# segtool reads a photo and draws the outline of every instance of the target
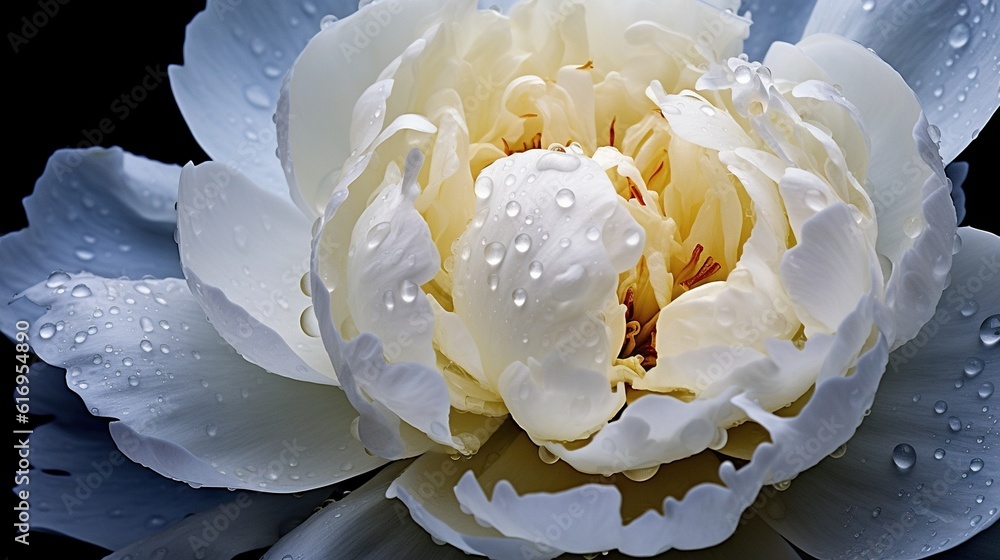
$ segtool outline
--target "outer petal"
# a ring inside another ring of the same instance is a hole
[[[326,506],[284,537],[263,556],[263,560],[278,560],[291,556],[313,558],[333,558],[394,557],[418,560],[427,560],[465,558],[464,554],[452,547],[435,544],[428,533],[413,522],[404,506],[396,501],[386,499],[385,492],[391,482],[407,465],[402,461],[386,468],[373,479],[338,502]]]
[[[1000,237],[963,227],[963,243],[952,270],[952,285],[945,293],[934,316],[914,340],[894,352],[869,415],[847,445],[847,454],[837,459],[828,458],[795,479],[787,491],[768,495],[759,510],[773,527],[809,553],[822,558],[892,557],[917,558],[946,550],[979,533],[996,520],[1000,502],[1000,486],[992,483],[1000,455],[994,441],[993,387],[1000,382],[1000,349],[985,346],[978,337],[981,322],[1000,308],[1000,293],[987,287],[1000,273]],[[978,312],[970,311],[969,300],[978,302]]]
[[[157,277],[181,276],[173,234],[175,227],[173,205],[176,200],[178,168],[131,155],[117,148],[109,149],[94,148],[86,150],[59,150],[51,157],[31,196],[24,200],[30,228],[6,235],[0,241],[0,262],[18,264],[4,267],[0,279],[0,326],[5,334],[12,335],[15,322],[20,319],[36,319],[43,311],[21,298],[8,305],[8,300],[57,270],[76,272],[86,270],[103,276],[137,278],[149,275]]]
[[[276,193],[288,192],[285,177],[275,153],[277,142],[272,122],[282,78],[310,39],[319,31],[321,18],[328,13],[343,17],[355,10],[357,3],[346,0],[321,0],[298,3],[276,1],[236,2],[214,0],[188,25],[184,48],[185,65],[169,67],[170,80],[176,101],[193,135],[212,159],[251,177],[260,185]]]
[[[53,289],[41,284],[27,291],[27,298],[50,309],[32,328],[36,351],[46,361],[69,368],[67,382],[84,398],[92,413],[119,417],[111,426],[112,435],[121,447],[128,437],[140,443],[123,449],[129,457],[165,475],[195,485],[218,486],[272,492],[295,492],[323,486],[375,468],[385,461],[367,455],[349,433],[354,414],[337,388],[319,387],[271,375],[243,360],[218,336],[182,280],[134,282],[78,276]]]
[[[916,93],[931,124],[938,126],[941,132],[941,153],[944,161],[951,162],[976,136],[1000,104],[997,91],[1000,86],[1000,45],[997,34],[1000,27],[1000,15],[995,2],[955,2],[948,0],[928,0],[917,2],[845,2],[841,0],[819,0],[805,29],[804,36],[820,33],[833,33],[856,41],[873,50],[901,74]]]
[[[233,496],[229,491],[214,489],[193,489],[185,484],[169,480],[127,459],[117,447],[108,433],[106,421],[90,415],[81,400],[65,386],[65,371],[40,362],[32,365],[30,375],[30,401],[32,415],[54,415],[52,421],[36,428],[26,437],[29,441],[32,467],[29,484],[15,487],[15,492],[28,491],[31,499],[31,528],[57,532],[110,549],[116,549],[143,538],[194,513],[232,500]],[[122,441],[124,449],[134,449],[138,440]]]
[[[178,238],[182,261],[189,286],[218,332],[246,359],[269,371],[294,379],[336,385],[335,374],[316,331],[306,328],[313,322],[310,297],[301,290],[301,281],[309,266],[310,223],[288,200],[277,194],[266,191],[244,176],[216,162],[209,162],[196,167],[189,164],[182,173],[178,204]]]

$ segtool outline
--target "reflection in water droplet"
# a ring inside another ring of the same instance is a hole
[[[976,376],[982,372],[985,366],[984,360],[976,357],[972,357],[967,360],[964,366],[964,372],[967,377],[972,378]]]
[[[477,179],[474,187],[474,191],[477,197],[484,200],[489,198],[492,193],[494,184],[490,177],[482,176]]]
[[[916,461],[916,453],[913,447],[908,444],[903,443],[896,445],[892,452],[892,459],[897,468],[903,471],[907,471],[913,467]]]
[[[935,459],[939,460],[944,458],[946,454],[945,450],[939,448],[934,451],[933,455]]]
[[[995,346],[1000,339],[1000,313],[986,318],[981,325],[979,334],[982,342],[988,346]]]
[[[557,205],[563,208],[570,208],[575,202],[575,195],[573,191],[564,187],[557,192],[555,198]]]
[[[965,22],[961,22],[952,27],[948,37],[948,42],[951,47],[957,49],[964,47],[970,39],[971,31],[970,27]]]

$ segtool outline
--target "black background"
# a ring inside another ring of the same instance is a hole
[[[4,2],[3,11],[5,104],[0,129],[5,134],[7,150],[0,185],[4,211],[0,234],[27,227],[19,200],[30,193],[50,154],[57,149],[76,146],[88,140],[83,131],[96,129],[103,118],[112,118],[116,128],[99,142],[106,147],[118,145],[133,153],[168,163],[202,162],[208,159],[188,131],[166,82],[150,92],[147,98],[122,120],[112,111],[111,103],[140,83],[149,66],[181,64],[184,27],[205,4],[195,0],[175,0],[168,3],[106,1],[62,0],[57,13],[14,53],[7,33],[22,33],[23,17],[30,17],[41,9],[37,1]],[[964,224],[999,233],[998,206],[987,201],[987,191],[996,189],[1000,125],[996,118],[958,159],[973,164],[966,186],[968,215]],[[57,545],[70,545],[74,558],[101,558],[106,551],[65,538],[33,532],[29,555],[15,545],[14,557],[40,558]],[[8,340],[0,338],[0,360],[13,354]],[[17,263],[0,263],[2,267]]]

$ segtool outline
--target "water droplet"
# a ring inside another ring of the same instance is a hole
[[[403,301],[407,303],[412,303],[416,298],[419,292],[419,287],[413,282],[409,280],[404,280],[401,286],[400,292],[400,296]]]
[[[970,526],[975,527],[979,525],[979,524],[982,520],[982,516],[980,515],[975,515],[977,516],[972,517],[970,521]]]
[[[933,457],[938,460],[942,459],[944,458],[946,454],[945,450],[938,448],[933,453]]]
[[[392,311],[395,305],[394,293],[390,290],[384,293],[383,296],[382,301],[387,310]]]
[[[995,346],[1000,339],[1000,313],[986,318],[981,325],[979,333],[980,338],[983,343],[988,346]]]
[[[503,260],[506,254],[506,247],[504,244],[497,242],[488,243],[484,248],[484,258],[489,265],[495,266],[500,264]]]
[[[942,414],[946,412],[948,408],[947,404],[944,400],[940,400],[934,403],[934,412],[938,414]]]
[[[122,359],[122,364],[127,367],[132,367],[130,366],[134,365],[134,360],[130,357],[126,357]]]
[[[522,288],[516,288],[512,293],[512,298],[514,303],[516,307],[521,307],[525,304],[527,297],[527,292]]]
[[[244,94],[246,98],[252,105],[263,109],[267,109],[271,108],[271,101],[270,97],[265,89],[258,85],[252,85],[244,88]]]
[[[575,195],[571,189],[564,188],[557,191],[555,198],[557,205],[563,208],[570,208],[575,202]]]
[[[497,291],[499,284],[499,278],[497,274],[490,274],[487,279],[489,287],[491,291]]]
[[[46,281],[46,287],[51,288],[56,288],[62,285],[71,280],[70,275],[64,272],[60,271],[56,271],[49,275]]]
[[[567,248],[571,245],[571,240],[568,238],[563,237],[565,238],[561,238],[559,242],[559,246],[564,249]]]
[[[320,29],[323,30],[327,29],[331,27],[338,21],[337,17],[331,14],[327,14],[322,17],[320,23]]]
[[[774,488],[779,491],[784,491],[790,488],[792,482],[790,478],[786,480],[780,481],[773,484]]]
[[[509,187],[514,185],[517,179],[517,177],[513,174],[508,174],[504,181],[504,184]]]
[[[960,309],[960,312],[963,317],[970,317],[974,315],[978,312],[980,307],[977,301],[973,299],[967,299]]]
[[[485,176],[480,176],[475,183],[474,192],[478,198],[484,200],[490,197],[492,193],[494,184],[490,178]]]
[[[737,83],[742,84],[746,84],[750,82],[753,74],[753,70],[749,66],[745,65],[740,65],[735,69],[734,74],[735,79]]]
[[[538,454],[539,458],[543,463],[548,464],[553,464],[558,462],[559,458],[550,451],[544,446],[538,446]]]
[[[313,306],[306,307],[300,316],[300,326],[305,334],[314,338],[321,336],[319,328],[318,321],[314,312]]]
[[[50,323],[44,323],[39,329],[39,336],[43,339],[49,339],[53,337],[56,333],[56,328],[54,324]]]
[[[145,339],[140,342],[140,347],[143,351],[148,352],[152,351],[153,347],[151,342]]]
[[[161,344],[159,347],[160,352],[163,354],[169,354],[171,350],[171,348],[166,344]]]
[[[881,508],[877,507],[872,510],[871,515],[872,518],[877,518],[881,512]]]
[[[83,284],[78,284],[72,288],[71,293],[72,296],[78,298],[84,298],[89,297],[93,295],[91,289],[87,286]]]
[[[74,338],[74,342],[78,344],[81,344],[85,342],[88,336],[86,332],[80,331],[75,334]]]
[[[543,273],[544,267],[541,262],[537,261],[533,261],[528,265],[528,270],[529,276],[533,279],[538,279]]]
[[[913,467],[916,461],[916,453],[913,447],[908,444],[903,443],[896,445],[892,452],[892,459],[897,468],[903,471],[907,471]]]
[[[912,239],[917,238],[923,230],[924,226],[924,222],[922,218],[918,216],[910,216],[904,221],[903,228],[903,233]]]
[[[75,252],[75,256],[80,260],[85,262],[89,262],[95,258],[95,254],[93,252],[86,249],[77,249]]]
[[[977,495],[975,500],[977,504],[982,504],[985,499],[986,498],[982,495]]]
[[[523,253],[527,252],[530,248],[532,243],[532,238],[528,235],[523,233],[516,236],[514,242],[514,247],[518,252]]]
[[[154,328],[153,321],[148,317],[144,316],[140,318],[140,326],[143,331],[147,333],[153,332]]]
[[[970,467],[969,467],[972,472],[979,472],[984,466],[984,461],[980,458],[974,458],[970,463]]]
[[[134,375],[130,375],[127,379],[129,385],[133,387],[137,387],[139,385],[140,381],[138,377]]]
[[[876,6],[876,4],[875,0],[864,0],[862,3],[862,9],[867,12],[869,12],[873,10]]]
[[[515,201],[511,201],[506,204],[505,210],[506,214],[510,217],[516,217],[520,213],[521,207],[519,203]]]
[[[706,104],[707,105],[701,105],[699,108],[703,114],[710,117],[715,115],[715,109],[712,107]]]
[[[148,518],[145,524],[148,529],[154,529],[162,527],[166,524],[166,519],[159,515],[155,515]]]
[[[985,363],[982,359],[975,357],[967,359],[964,366],[964,372],[967,377],[972,378],[981,373],[985,367]]]
[[[971,31],[970,27],[965,22],[961,22],[953,26],[948,36],[948,42],[951,47],[955,49],[959,49],[965,46],[970,39]]]
[[[600,231],[595,227],[591,227],[586,230],[585,236],[588,240],[593,241],[597,241],[600,237]]]
[[[388,222],[381,222],[374,225],[368,232],[366,238],[366,244],[369,249],[374,249],[382,244],[390,233],[391,227]]]
[[[954,416],[948,418],[948,428],[953,432],[958,432],[961,430],[962,426],[961,420]]]
[[[993,394],[994,390],[994,385],[990,382],[984,382],[978,390],[978,394],[980,398],[985,399],[989,398]]]
[[[641,469],[624,470],[622,473],[625,477],[636,482],[644,482],[656,475],[661,465],[656,465],[652,467]]]

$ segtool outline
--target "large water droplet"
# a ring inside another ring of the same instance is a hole
[[[967,377],[972,378],[981,373],[985,367],[985,363],[982,359],[975,357],[967,359],[964,366],[964,372]]]
[[[393,292],[391,290],[384,292],[383,296],[382,301],[387,310],[392,311],[395,305],[395,300]]]
[[[313,306],[307,306],[300,316],[300,326],[304,333],[314,338],[321,336],[317,318],[314,312]]]
[[[947,403],[942,400],[938,400],[934,405],[934,412],[938,414],[942,414],[946,412],[948,408]]]
[[[407,303],[412,303],[416,298],[419,292],[419,287],[413,282],[409,280],[404,280],[401,286],[400,292],[400,296],[403,301]]]
[[[490,197],[492,193],[494,185],[492,181],[488,176],[480,176],[475,183],[474,191],[477,197],[484,200]]]
[[[322,17],[320,23],[320,29],[323,30],[327,29],[331,27],[338,21],[337,17],[331,14],[327,14]]]
[[[89,297],[93,295],[91,289],[87,286],[83,284],[76,284],[71,291],[71,296],[78,298],[84,298]]]
[[[575,202],[575,195],[573,191],[567,188],[563,188],[557,192],[555,198],[557,205],[563,208],[570,208]]]
[[[484,258],[489,265],[495,266],[500,264],[503,260],[506,254],[506,246],[499,242],[494,242],[487,244],[484,248]]]
[[[44,323],[39,329],[39,336],[43,339],[50,339],[55,335],[57,331],[55,325],[51,323]]]
[[[527,299],[527,292],[522,288],[516,288],[512,293],[512,299],[514,303],[517,307],[522,307],[525,303]]]
[[[984,399],[988,399],[992,395],[994,391],[994,385],[990,382],[986,382],[982,384],[978,390],[978,394],[980,398]]]
[[[916,453],[913,447],[908,444],[903,443],[896,445],[892,452],[892,459],[897,468],[903,471],[907,471],[913,467],[916,461]]]
[[[140,348],[145,352],[151,352],[153,348],[153,347],[152,343],[148,340],[145,339],[140,342]]]
[[[1000,339],[1000,314],[996,314],[985,319],[981,325],[979,333],[980,338],[983,343],[988,346],[995,346]]]
[[[970,463],[970,467],[969,467],[972,472],[978,472],[983,469],[984,465],[984,461],[980,458],[974,458]]]
[[[937,448],[933,453],[933,457],[938,460],[942,459],[944,458],[946,454],[945,450],[941,448]]]
[[[953,26],[948,36],[948,42],[951,47],[957,49],[964,47],[970,39],[971,31],[970,27],[965,22],[961,22]]]
[[[873,10],[876,6],[876,4],[875,0],[864,0],[862,3],[862,9],[867,12],[869,12]]]
[[[56,271],[49,275],[46,281],[46,287],[51,288],[56,288],[63,285],[71,279],[70,275],[64,272],[60,271]]]
[[[368,232],[366,236],[366,244],[369,249],[374,249],[382,244],[390,233],[391,227],[388,222],[381,222],[374,225]]]
[[[978,303],[975,299],[967,299],[960,309],[960,312],[963,317],[970,317],[974,315],[978,312],[980,307]]]
[[[954,416],[948,418],[948,427],[950,431],[954,432],[958,432],[962,429],[962,424],[960,419]]]
[[[153,321],[148,317],[144,316],[140,318],[140,326],[143,331],[147,333],[153,332],[154,326]]]
[[[565,172],[570,172],[575,170],[579,167],[581,162],[580,158],[570,154],[552,151],[547,153],[540,157],[536,165],[538,170],[555,170]]]
[[[140,383],[140,379],[136,376],[132,375],[127,378],[127,380],[129,385],[133,387],[137,387]]]
[[[529,276],[533,279],[537,279],[541,277],[544,271],[544,267],[541,262],[537,261],[533,261],[528,265],[528,270]]]
[[[506,214],[510,217],[515,217],[521,212],[521,207],[519,203],[515,201],[511,201],[506,204],[505,210]]]
[[[903,233],[912,239],[917,238],[923,230],[924,226],[924,222],[922,218],[918,216],[910,216],[903,223]]]
[[[530,248],[532,243],[532,238],[528,235],[523,233],[516,236],[514,242],[514,247],[518,252],[523,253],[527,252]]]

